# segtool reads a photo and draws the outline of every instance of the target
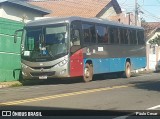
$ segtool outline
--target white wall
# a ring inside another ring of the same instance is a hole
[[[0,8],[0,17],[9,19],[17,21],[22,21],[22,19],[25,15],[26,17],[24,18],[26,18],[25,22],[27,22],[29,20],[34,20],[34,17],[42,17],[42,15],[40,13],[36,12],[35,13],[32,9],[32,11],[28,9],[23,9],[17,8],[13,6],[11,6],[1,5]]]
[[[109,5],[108,7],[108,11],[107,9],[106,11],[100,18],[106,19],[110,19],[111,16],[117,16],[117,12],[116,14],[114,7],[113,9],[113,6]]]
[[[156,32],[147,42],[147,69],[151,70],[155,70],[155,66],[156,66],[158,60],[160,60],[160,47],[157,46],[159,45],[153,45],[149,44],[149,41],[155,38],[156,37],[158,36],[156,35],[160,35],[160,32]]]

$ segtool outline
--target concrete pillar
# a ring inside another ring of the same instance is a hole
[[[149,69],[149,58],[150,48],[150,44],[146,44],[146,60],[147,58],[146,68],[147,72]]]

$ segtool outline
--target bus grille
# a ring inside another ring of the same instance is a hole
[[[55,75],[55,71],[53,72],[31,72],[30,74],[33,76],[51,76]]]
[[[41,68],[45,69],[49,69],[55,66],[44,66],[42,67],[32,67],[30,68],[37,69],[41,69]]]

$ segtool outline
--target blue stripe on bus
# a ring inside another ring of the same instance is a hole
[[[103,58],[99,59],[84,59],[84,65],[87,60],[91,60],[93,62],[94,70],[94,74],[104,73],[123,71],[125,70],[125,66],[126,58]],[[130,58],[132,67],[132,69],[138,69],[146,66],[146,57],[140,57],[138,58]]]
[[[134,69],[137,69],[144,68],[146,65],[146,61],[147,63],[146,58],[147,57],[139,57],[137,58],[131,58],[131,61],[132,69],[136,70]]]

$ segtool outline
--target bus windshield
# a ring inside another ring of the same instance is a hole
[[[67,26],[63,24],[64,25],[59,24],[61,25],[55,25],[48,27],[28,28],[25,29],[24,41],[23,46],[24,44],[24,50],[22,53],[22,58],[23,58],[30,61],[48,61],[59,58],[63,56],[67,53],[67,40],[68,36],[67,31]]]

